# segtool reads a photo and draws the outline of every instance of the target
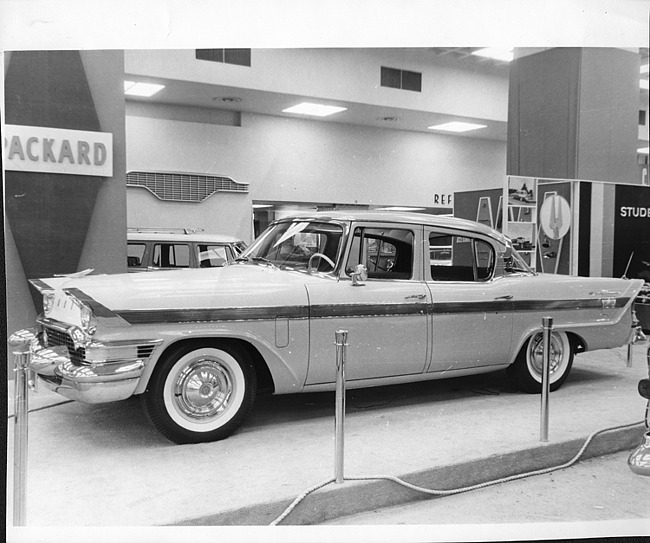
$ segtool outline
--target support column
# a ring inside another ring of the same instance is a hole
[[[634,183],[638,182],[637,158],[639,93],[639,56],[635,52],[611,48],[555,48],[515,59],[511,64],[509,95],[508,142],[507,151],[507,174],[512,175]]]

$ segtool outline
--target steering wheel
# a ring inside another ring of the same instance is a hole
[[[335,263],[328,257],[324,254],[317,252],[311,255],[309,259],[307,269],[308,273],[312,273],[312,262],[315,257],[318,257],[325,260],[331,267],[333,271],[335,267]]]

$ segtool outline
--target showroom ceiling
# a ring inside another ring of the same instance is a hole
[[[437,66],[460,73],[483,75],[492,80],[502,80],[503,97],[500,115],[472,115],[463,116],[450,114],[429,103],[424,107],[414,107],[410,104],[365,102],[358,98],[351,100],[337,99],[336,104],[347,108],[344,114],[320,119],[326,122],[334,122],[391,129],[427,132],[430,126],[457,120],[487,125],[483,129],[454,135],[465,137],[507,141],[507,82],[509,75],[509,62],[476,56],[477,47],[433,47],[429,48],[402,48],[399,53],[405,65],[433,69]],[[314,95],[288,92],[247,83],[238,86],[231,81],[227,84],[193,80],[189,77],[182,78],[162,72],[164,77],[152,77],[154,72],[142,73],[128,70],[131,66],[127,59],[126,66],[127,78],[143,78],[166,85],[163,93],[147,98],[128,98],[133,101],[211,109],[252,114],[294,117],[296,116],[282,111],[287,105],[302,101],[312,101],[328,98]],[[640,109],[647,109],[648,91],[640,90]],[[517,49],[515,55],[537,52],[542,49]],[[639,54],[647,63],[648,49],[642,49]],[[648,78],[647,73],[640,78]]]

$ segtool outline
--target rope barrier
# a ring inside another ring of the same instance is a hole
[[[590,434],[576,455],[569,461],[560,465],[509,476],[491,481],[454,489],[445,490],[427,489],[404,481],[395,476],[383,475],[375,475],[351,477],[345,477],[344,481],[387,480],[423,494],[441,496],[452,495],[462,493],[533,476],[549,473],[570,467],[580,459],[593,439],[601,433],[632,427],[643,424],[644,420],[638,422],[601,429]],[[269,525],[273,526],[277,525],[285,519],[297,506],[302,501],[311,493],[332,483],[336,479],[332,478],[310,488],[297,497],[286,510]]]

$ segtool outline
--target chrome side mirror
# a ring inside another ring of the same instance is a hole
[[[368,274],[366,266],[362,264],[358,264],[354,269],[352,276],[352,286],[364,286],[363,282],[367,280]]]

